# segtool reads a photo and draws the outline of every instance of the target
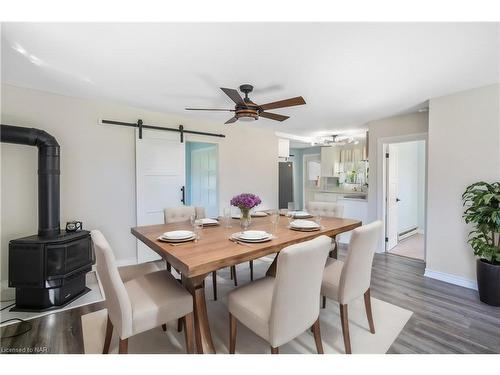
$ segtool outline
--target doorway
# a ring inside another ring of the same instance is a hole
[[[218,201],[218,144],[199,142],[186,142],[186,205],[205,207],[205,215],[210,218],[215,218],[219,216]]]
[[[424,243],[425,229],[425,215],[426,157],[426,144],[425,139],[405,142],[384,144],[386,177],[385,181],[386,225],[385,249],[388,253],[425,261],[425,247]]]

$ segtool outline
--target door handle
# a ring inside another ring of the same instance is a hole
[[[182,186],[181,188],[182,198],[181,196],[181,201],[184,205],[185,203],[185,186]]]

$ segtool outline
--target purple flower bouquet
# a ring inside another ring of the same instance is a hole
[[[251,221],[250,210],[261,203],[261,199],[257,196],[253,194],[249,193],[243,193],[236,196],[231,199],[231,205],[237,207],[241,210],[241,226],[243,230],[248,229]]]
[[[253,194],[249,193],[242,193],[232,198],[230,203],[233,206],[240,208],[240,210],[249,210],[254,207],[260,204],[261,203],[261,199],[257,196]]]

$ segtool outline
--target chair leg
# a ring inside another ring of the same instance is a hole
[[[279,354],[279,347],[274,348],[274,347],[271,346],[271,354]]]
[[[351,348],[349,331],[348,312],[348,305],[346,304],[340,304],[340,313],[342,329],[344,342],[345,350],[346,354],[351,354]]]
[[[214,301],[217,301],[217,275],[216,271],[213,271],[212,273],[213,291],[213,295]]]
[[[188,314],[182,318],[184,325],[185,338],[186,350],[187,354],[193,354],[194,352],[194,345],[193,336],[194,332],[193,327],[193,313]]]
[[[178,321],[177,330],[178,332],[182,332],[183,323],[183,319],[181,318],[179,318]]]
[[[128,338],[123,340],[120,337],[119,346],[119,354],[127,354],[128,352]]]
[[[162,324],[162,329],[165,333],[167,330],[167,325],[166,324]]]
[[[320,325],[319,316],[317,320],[313,325],[312,328],[314,336],[316,347],[318,354],[324,354],[321,337],[320,329]]]
[[[238,286],[237,280],[236,267],[237,266],[231,266],[232,276],[233,274],[234,285],[237,286]]]
[[[322,308],[325,309],[326,307],[326,296],[322,296]]]
[[[103,354],[108,354],[109,352],[110,345],[113,331],[113,325],[108,314],[106,330],[105,339],[103,350]]]
[[[250,280],[253,281],[254,279],[254,267],[253,260],[251,260],[249,261],[250,271]]]
[[[236,339],[237,329],[237,321],[235,317],[230,313],[229,312],[230,328],[230,333],[229,352],[230,354],[234,354],[235,352]]]
[[[374,321],[373,319],[371,303],[370,291],[370,287],[364,294],[364,300],[366,313],[369,325],[370,331],[373,335],[375,332]]]

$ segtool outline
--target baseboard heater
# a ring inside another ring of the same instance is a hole
[[[398,240],[401,240],[411,236],[418,233],[418,227],[414,227],[414,228],[409,229],[402,232],[398,234]]]

